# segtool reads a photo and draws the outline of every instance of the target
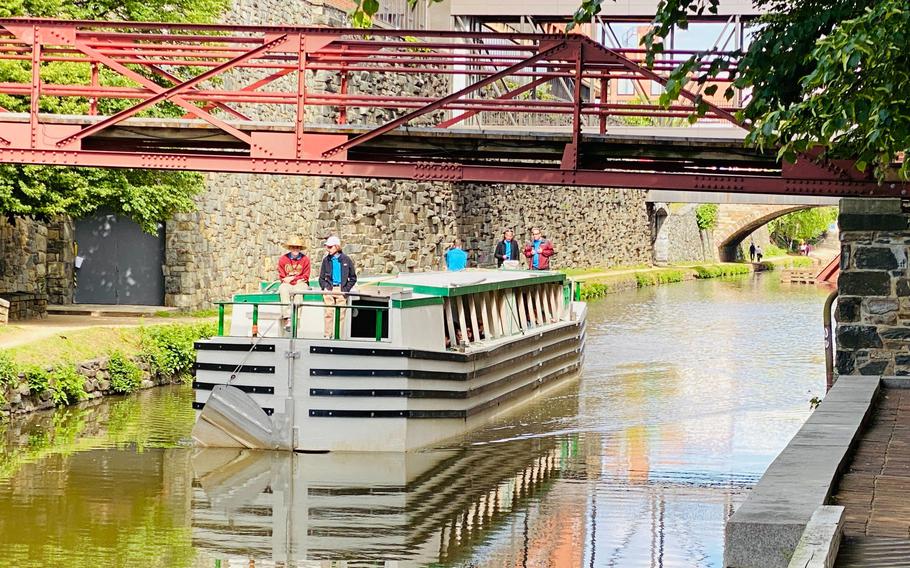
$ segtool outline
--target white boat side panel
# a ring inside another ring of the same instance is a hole
[[[437,351],[443,351],[445,347],[443,312],[441,304],[402,309],[390,309],[390,338],[394,345],[414,349]]]

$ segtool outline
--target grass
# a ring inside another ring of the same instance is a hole
[[[163,311],[155,312],[154,317],[159,318],[193,318],[197,319],[202,318],[212,318],[218,316],[218,308],[209,308],[205,309],[192,311]],[[225,306],[225,313],[227,314],[231,312],[232,306]]]
[[[68,363],[75,363],[97,358],[113,351],[133,352],[139,349],[139,327],[95,327],[64,332],[29,343],[4,350],[18,365],[38,365],[45,368]]]

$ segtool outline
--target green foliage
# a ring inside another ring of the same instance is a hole
[[[588,301],[600,298],[610,293],[610,287],[606,284],[602,283],[592,282],[591,283],[578,284],[581,285],[580,297],[582,301]]]
[[[203,323],[202,324],[153,326],[142,329],[140,340],[142,355],[149,363],[153,371],[170,376],[176,376],[181,375],[189,371],[195,360],[194,342],[199,339],[211,337],[217,334],[217,323]]]
[[[686,273],[681,270],[662,270],[660,271],[635,273],[637,287],[641,287],[686,281]]]
[[[763,248],[763,256],[766,257],[779,256],[783,256],[788,255],[789,251],[778,246],[773,244],[769,244]]]
[[[7,352],[0,351],[0,392],[6,386],[16,386],[19,381],[19,376],[20,370]]]
[[[112,391],[119,393],[130,393],[136,390],[141,384],[141,369],[132,361],[119,352],[115,352],[110,355],[108,363]]]
[[[34,366],[28,366],[23,371],[26,383],[27,383],[32,394],[42,394],[50,388],[50,373],[42,367]]]
[[[57,405],[71,404],[85,399],[87,395],[85,391],[85,376],[78,373],[73,365],[64,365],[50,372],[50,385],[53,401]]]
[[[743,264],[720,264],[718,265],[696,266],[692,267],[696,274],[696,278],[701,279],[735,276],[751,273],[750,266]]]
[[[836,220],[838,213],[837,207],[823,207],[801,210],[785,215],[768,223],[768,227],[772,237],[778,242],[785,244],[788,249],[792,251],[803,241],[814,241],[825,233],[829,225]]]
[[[696,222],[699,229],[709,231],[714,229],[717,225],[718,207],[716,204],[701,204],[696,209]]]
[[[152,171],[129,169],[99,169],[17,165],[0,165],[0,213],[10,216],[29,216],[44,219],[63,214],[79,217],[104,209],[133,218],[148,232],[156,232],[158,223],[178,213],[193,210],[193,198],[202,188],[202,177],[199,173],[180,171]],[[69,0],[0,0],[0,17],[50,17],[68,19],[101,19],[197,23],[213,22],[228,9],[229,0],[147,0],[143,2],[119,2],[112,0],[73,2]],[[88,85],[92,81],[88,63],[52,62],[41,66],[41,77],[44,84],[76,83]],[[41,112],[70,114],[86,112],[89,102],[87,98],[42,97],[39,102]],[[19,61],[1,61],[0,66],[0,81],[30,82],[30,63]],[[0,96],[0,106],[14,112],[28,112],[29,100],[23,96]],[[103,68],[99,79],[103,85],[136,87],[136,84],[111,70]],[[178,116],[183,113],[173,103],[163,102],[138,116]],[[99,103],[99,113],[109,114],[136,103],[123,99],[101,99]]]

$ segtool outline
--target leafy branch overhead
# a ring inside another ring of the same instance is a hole
[[[723,94],[729,101],[738,89],[751,95],[738,117],[750,131],[747,142],[761,147],[778,148],[780,157],[792,162],[798,154],[819,146],[832,158],[855,158],[861,171],[871,167],[880,180],[888,178],[891,165],[898,164],[901,178],[910,178],[910,167],[904,157],[910,146],[910,60],[905,53],[910,35],[910,7],[905,0],[754,0],[754,7],[765,15],[750,25],[751,40],[742,51],[721,55],[705,52],[693,54],[669,74],[666,89],[659,102],[665,106],[677,98],[696,70],[703,69],[693,78],[699,85],[724,75],[732,82]],[[650,31],[641,40],[647,50],[646,63],[651,65],[674,28],[686,29],[691,15],[717,14],[721,0],[660,0]],[[584,0],[574,15],[574,24],[587,23],[601,12],[603,0]],[[718,90],[713,83],[704,88],[704,96],[713,96]],[[695,113],[703,115],[708,108],[701,103]]]
[[[373,25],[373,17],[379,12],[380,6],[380,0],[354,0],[354,9],[350,12],[351,25],[356,28],[367,28]],[[407,8],[413,11],[421,0],[407,0]],[[444,0],[424,0],[427,4],[441,2]]]

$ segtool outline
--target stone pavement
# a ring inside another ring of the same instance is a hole
[[[876,409],[859,442],[849,467],[841,478],[837,493],[833,497],[832,504],[845,506],[844,539],[836,566],[840,568],[887,566],[910,566],[910,389],[884,388]]]

